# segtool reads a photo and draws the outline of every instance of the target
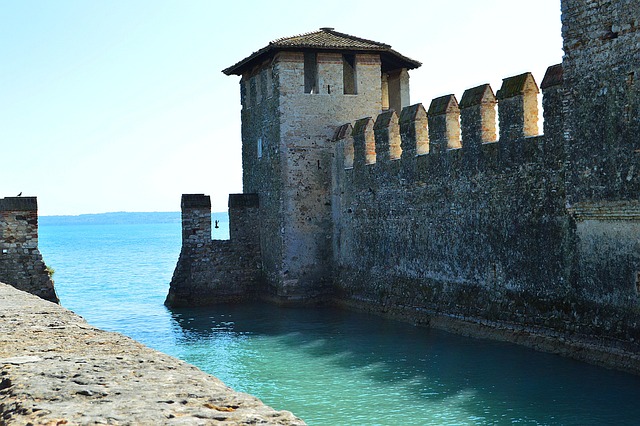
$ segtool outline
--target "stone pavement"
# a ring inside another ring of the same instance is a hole
[[[226,386],[218,379],[186,363],[151,349],[121,334],[103,331],[88,324],[79,316],[59,306],[0,283],[0,425],[61,425],[90,424],[133,425],[269,424],[280,425],[305,425],[303,421],[286,411],[276,411],[250,395],[236,392]]]

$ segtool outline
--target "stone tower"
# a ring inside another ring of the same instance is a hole
[[[640,124],[638,117],[640,102],[640,2],[633,0],[610,1],[598,0],[562,0],[563,25],[562,29],[565,55],[563,62],[565,86],[572,88],[568,93],[568,115],[566,132],[569,138],[568,153],[573,159],[569,173],[569,181],[572,187],[569,193],[571,203],[600,200],[614,201],[629,198],[637,198],[640,193],[640,171],[636,166],[640,153]]]
[[[355,117],[374,117],[384,110],[395,109],[399,115],[401,108],[409,105],[409,83],[408,70],[420,67],[420,63],[399,54],[388,45],[340,33],[331,28],[322,28],[318,31],[277,40],[223,71],[227,75],[241,75],[243,193],[258,193],[260,209],[260,243],[263,271],[270,295],[281,300],[311,299],[323,296],[331,291],[331,184],[332,140],[337,125],[351,121]]]
[[[565,91],[566,116],[564,128],[566,161],[566,204],[576,223],[577,259],[577,287],[585,298],[596,303],[606,300],[614,307],[636,309],[640,290],[640,83],[640,5],[637,0],[562,0],[562,32],[564,43],[563,75]]]

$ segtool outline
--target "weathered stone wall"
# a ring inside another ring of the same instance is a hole
[[[576,267],[574,273],[575,286],[580,289],[581,296],[591,304],[599,327],[625,329],[635,319],[635,315],[628,316],[638,307],[640,259],[638,223],[640,219],[638,208],[640,193],[640,84],[637,80],[640,76],[640,2],[627,0],[609,1],[584,1],[564,0],[562,4],[563,34],[565,56],[563,62],[565,86],[567,90],[566,151],[566,180],[567,204],[576,221]]]
[[[640,3],[632,0],[563,0],[562,5],[562,31],[565,56],[563,62],[565,86],[571,89],[567,94],[569,98],[568,119],[568,200],[571,204],[592,201],[637,199],[640,192],[640,170],[637,165],[640,154],[640,97]]]
[[[165,304],[174,307],[207,305],[245,300],[255,297],[263,281],[260,251],[259,204],[257,194],[233,194],[229,195],[230,240],[211,240],[211,210],[210,197],[202,194],[183,194],[182,199],[182,249],[171,282]]]
[[[242,96],[242,128],[243,192],[258,194],[260,203],[260,220],[261,226],[260,239],[263,269],[267,280],[274,285],[278,282],[282,271],[283,235],[284,222],[283,215],[283,161],[280,143],[280,127],[279,123],[280,107],[280,61],[277,59],[262,65],[252,72],[245,73],[240,81]]]
[[[389,161],[388,150],[394,143],[376,140],[375,151],[370,153],[366,126],[356,120],[351,138],[341,132],[334,179],[334,258],[339,300],[371,311],[392,313],[422,322],[440,314],[539,327],[562,332],[618,339],[638,351],[640,274],[640,257],[639,148],[638,88],[637,75],[640,69],[638,21],[640,3],[632,1],[568,1],[563,2],[563,32],[566,55],[562,65],[550,67],[542,84],[546,134],[537,138],[537,85],[529,73],[505,79],[497,95],[501,137],[497,143],[479,143],[485,125],[481,106],[480,87],[466,91],[460,106],[462,114],[462,149],[458,150],[458,104],[453,94],[432,101],[428,114],[429,142],[416,136],[424,124],[413,117],[424,108],[416,106],[403,110],[400,121],[403,152],[400,161]],[[429,154],[415,157],[417,147],[427,142]],[[347,166],[354,151],[353,170]]]
[[[146,347],[122,335],[103,331],[89,325],[80,317],[61,307],[0,283],[0,407],[0,425],[120,424],[162,425],[171,424],[249,424],[304,425],[303,421],[286,411],[275,411],[254,397],[233,391],[217,379],[186,363]]]
[[[31,293],[53,302],[58,302],[53,282],[38,248],[38,213],[36,197],[8,197],[0,200],[0,280],[10,284],[17,288]]]
[[[567,192],[575,194],[580,190],[571,184],[571,167],[565,165],[583,162],[593,142],[585,142],[579,151],[567,137],[572,133],[569,88],[563,80],[563,68],[559,65],[550,67],[543,82],[545,122],[545,136],[531,137],[537,121],[536,83],[529,73],[505,79],[497,97],[501,136],[497,143],[487,143],[485,135],[494,102],[489,86],[466,90],[462,104],[462,142],[456,139],[460,129],[448,119],[460,115],[454,95],[434,99],[428,111],[429,137],[424,136],[424,108],[417,104],[402,111],[399,125],[381,114],[372,129],[370,119],[356,121],[350,136],[340,127],[334,173],[334,268],[339,300],[353,307],[428,322],[437,314],[486,321],[617,339],[635,347],[640,323],[637,306],[640,289],[640,204],[634,200],[568,203]],[[403,151],[399,161],[392,160],[394,130],[383,128],[399,126]],[[416,146],[429,145],[425,155],[417,155]]]
[[[381,80],[380,59],[375,55],[356,54],[357,95],[343,95],[342,78],[342,58],[341,54],[318,53],[319,94],[304,94],[303,83],[302,53],[291,53],[281,62],[280,87],[289,89],[281,92],[281,149],[283,153],[284,209],[284,249],[282,263],[282,276],[277,295],[286,298],[312,298],[329,292],[331,283],[331,209],[330,205],[331,165],[331,144],[337,118],[346,120],[355,113],[370,115],[378,113],[381,108]]]
[[[464,104],[461,149],[442,149],[452,143],[445,116],[457,105],[454,98],[436,100],[429,109],[435,117],[429,120],[429,155],[402,155],[400,160],[390,160],[391,130],[383,131],[377,123],[382,120],[389,126],[401,126],[402,148],[412,152],[424,142],[416,139],[425,120],[414,113],[425,109],[420,106],[408,107],[400,116],[409,118],[399,124],[381,114],[376,121],[375,164],[366,164],[367,129],[359,121],[353,126],[352,138],[344,137],[337,147],[334,183],[334,259],[338,297],[367,310],[389,312],[424,320],[435,312],[568,331],[612,335],[626,340],[639,331],[630,323],[620,328],[620,312],[609,318],[609,324],[604,327],[574,279],[576,248],[575,220],[565,207],[564,180],[560,142],[551,138],[563,135],[563,119],[548,120],[548,136],[527,137],[527,115],[538,114],[527,110],[527,97],[538,88],[528,74],[504,80],[498,105],[502,138],[496,143],[480,143],[487,114],[478,111],[464,112],[474,104],[470,100]],[[561,118],[566,108],[557,67],[550,67],[545,87],[545,114]],[[344,168],[344,144],[354,143],[354,168]],[[492,104],[490,87],[477,91],[478,107],[485,100]],[[630,239],[622,245],[629,251],[638,253],[638,246]],[[637,298],[625,293],[631,304],[637,304]],[[605,284],[600,282],[601,292],[608,292]],[[623,228],[628,232],[637,227],[629,225]],[[604,299],[594,292],[593,298]]]

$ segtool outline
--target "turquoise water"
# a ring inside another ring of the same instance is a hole
[[[180,247],[180,223],[97,225],[45,225],[40,222],[40,248],[47,263],[54,268],[57,291],[62,304],[101,328],[123,333],[154,348],[185,360],[218,377],[234,389],[254,394],[273,407],[290,410],[312,425],[485,425],[518,424],[609,425],[638,424],[640,417],[640,378],[503,343],[466,338],[365,315],[332,309],[283,309],[261,304],[170,311],[162,306]],[[225,230],[219,229],[215,238],[226,238]]]

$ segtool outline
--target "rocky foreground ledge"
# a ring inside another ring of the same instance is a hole
[[[151,349],[123,335],[103,331],[88,324],[80,317],[57,305],[0,283],[0,425],[71,425],[75,424],[152,425],[249,424],[304,425],[303,421],[286,411],[276,411],[250,395],[236,392],[226,386],[219,380],[186,363]]]

